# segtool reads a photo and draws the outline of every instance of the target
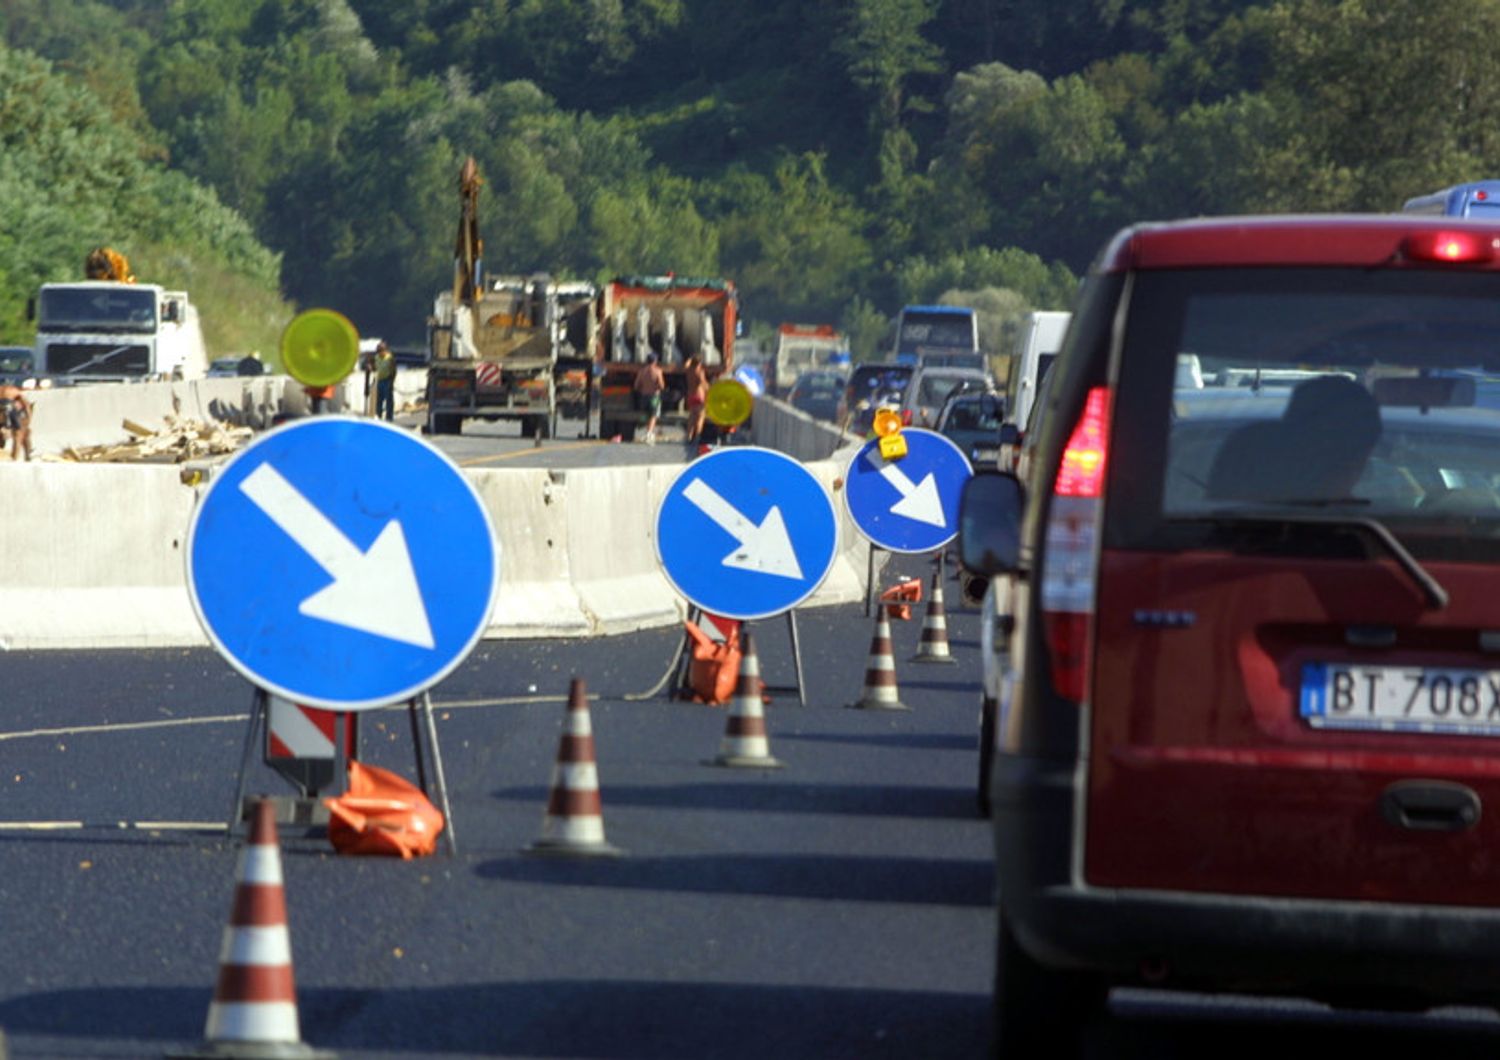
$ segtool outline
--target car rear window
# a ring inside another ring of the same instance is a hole
[[[912,366],[883,365],[879,366],[861,366],[855,369],[848,386],[851,402],[892,397],[897,401],[909,382],[914,370]]]
[[[1172,548],[1234,544],[1245,536],[1229,517],[1287,512],[1377,519],[1396,532],[1416,555],[1500,559],[1500,276],[1408,269],[1227,269],[1144,272],[1135,285],[1117,367],[1110,508],[1105,541],[1115,547]]]

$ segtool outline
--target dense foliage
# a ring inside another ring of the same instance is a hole
[[[77,277],[87,248],[109,242],[130,255],[142,277],[190,286],[220,347],[270,343],[294,304],[339,307],[366,332],[418,342],[432,295],[450,279],[459,163],[473,153],[485,178],[480,217],[489,269],[601,277],[623,272],[718,274],[737,280],[749,320],[840,320],[864,355],[880,348],[887,318],[904,302],[945,299],[983,306],[991,343],[1027,308],[1064,306],[1089,259],[1114,229],[1139,219],[1246,210],[1393,210],[1409,195],[1500,171],[1488,46],[1500,28],[1500,0],[923,0],[169,0],[0,0],[0,338],[29,341],[24,302],[41,280]]]

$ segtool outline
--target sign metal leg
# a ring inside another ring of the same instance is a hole
[[[438,737],[429,694],[424,691],[420,698],[420,709],[425,719],[429,749],[432,761],[435,792],[445,822],[444,835],[450,856],[457,856],[455,829],[445,781]],[[413,720],[415,724],[418,701],[414,699],[411,703]]]
[[[787,620],[795,674],[796,688],[800,705],[805,708],[807,704],[805,685],[800,649],[800,642],[797,627],[795,609],[788,609],[787,614]]]
[[[424,795],[429,794],[423,747],[423,739],[418,716],[419,700],[415,698],[408,701],[408,713],[411,729],[415,764],[418,786],[422,791]]]
[[[267,723],[268,696],[265,691],[257,687],[254,691],[241,763],[237,780],[233,808],[228,824],[228,836],[237,836],[243,817],[243,808],[248,770],[257,745],[257,738]]]

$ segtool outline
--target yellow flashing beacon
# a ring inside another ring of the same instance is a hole
[[[896,460],[907,455],[908,449],[907,444],[901,433],[903,424],[900,412],[892,407],[883,407],[877,410],[873,418],[872,428],[879,440],[879,448],[882,458],[889,460]]]

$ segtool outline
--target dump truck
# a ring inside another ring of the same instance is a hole
[[[133,381],[203,378],[209,365],[197,312],[185,291],[169,290],[155,284],[137,283],[124,256],[105,246],[90,252],[85,263],[85,281],[43,284],[27,308],[37,327],[33,358],[35,372],[62,382]]]
[[[684,360],[698,354],[711,382],[734,368],[733,345],[737,322],[737,297],[733,283],[724,279],[690,278],[670,274],[621,276],[605,284],[595,300],[592,322],[592,345],[601,437],[632,440],[646,416],[634,406],[634,379],[651,355],[656,354],[666,380],[660,423],[686,421]]]
[[[546,274],[487,276],[483,270],[483,244],[478,231],[478,198],[482,182],[475,159],[468,157],[459,174],[460,216],[454,254],[454,274],[451,288],[437,293],[428,322],[427,434],[460,434],[464,419],[517,420],[525,437],[547,438],[556,433],[558,415],[565,406],[585,401],[592,305],[598,289],[591,283],[559,281]]]

